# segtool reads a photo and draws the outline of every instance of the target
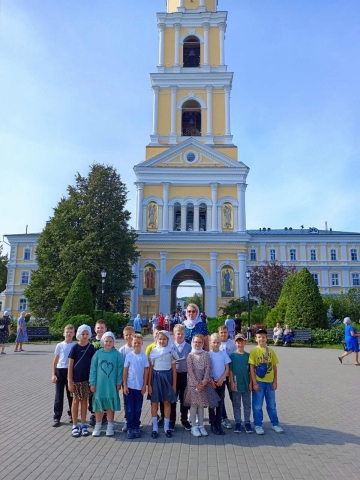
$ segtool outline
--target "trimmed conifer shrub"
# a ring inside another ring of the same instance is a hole
[[[265,323],[268,328],[273,327],[277,324],[275,323],[279,323],[283,326],[285,319],[289,299],[291,295],[295,282],[298,273],[296,272],[289,275],[286,279],[282,288],[280,296],[275,306],[267,315],[265,319]]]
[[[318,288],[314,281],[314,280],[308,269],[304,267],[298,273],[295,278],[288,301],[285,318],[285,322],[292,327],[303,328],[327,328],[326,308],[325,308]]]
[[[57,322],[59,327],[69,323],[70,318],[79,315],[87,315],[93,318],[94,316],[94,310],[93,299],[91,291],[84,273],[80,272],[75,279],[65,300],[60,310]]]

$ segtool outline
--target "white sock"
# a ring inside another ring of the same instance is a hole
[[[102,422],[96,422],[96,426],[101,428],[102,424]]]
[[[168,418],[165,418],[164,421],[164,430],[166,433],[169,429],[169,425],[170,421]]]
[[[114,426],[114,422],[112,422],[108,421],[108,426]]]
[[[159,432],[158,431],[158,421],[157,416],[153,417],[152,418],[153,431]]]

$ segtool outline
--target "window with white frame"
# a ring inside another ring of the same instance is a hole
[[[316,285],[319,286],[319,277],[318,273],[313,273],[311,274]]]
[[[269,254],[270,252],[270,261],[276,261],[276,249],[270,249]]]
[[[339,274],[337,273],[332,273],[331,276],[331,285],[334,286],[339,286]]]
[[[27,300],[24,298],[20,298],[19,301],[19,311],[26,311],[27,309]]]
[[[336,249],[331,249],[330,252],[330,257],[331,261],[336,261],[337,259],[337,253]]]
[[[28,285],[29,283],[30,273],[26,271],[22,271],[24,272],[21,272],[21,277],[20,282],[21,280],[21,285]]]
[[[316,253],[316,249],[310,249],[310,261],[315,261],[317,260]]]
[[[351,261],[356,261],[358,260],[358,256],[357,249],[352,249],[350,250],[351,256]]]
[[[31,258],[31,249],[29,248],[25,248],[24,251],[24,260],[30,260]]]
[[[352,273],[352,285],[357,287],[360,286],[360,274],[358,273]]]
[[[297,253],[296,249],[291,249],[289,250],[290,256],[290,261],[296,261],[297,259]]]
[[[251,249],[250,252],[250,261],[256,261],[257,259],[257,253],[256,249]]]

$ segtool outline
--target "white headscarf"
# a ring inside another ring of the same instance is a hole
[[[115,338],[114,334],[110,331],[108,331],[104,333],[100,341],[101,345],[104,346],[104,340],[106,337],[110,337],[113,338],[115,344]]]
[[[164,335],[168,338],[168,342],[166,346],[160,346],[159,342],[157,342],[156,346],[153,350],[152,348],[150,355],[150,359],[153,360],[162,356],[168,353],[172,353],[172,354],[176,360],[177,356],[174,350],[174,345],[172,341],[171,342],[170,334],[168,331],[162,330],[158,333]]]
[[[83,324],[77,329],[76,336],[77,340],[80,340],[80,336],[83,331],[86,330],[89,332],[89,336],[91,336],[92,332],[91,333],[91,328],[87,325]]]
[[[346,325],[350,324],[351,320],[350,321],[350,317],[345,317],[343,321],[344,324]]]
[[[197,314],[195,319],[194,320],[188,319],[183,322],[187,329],[193,329],[198,323],[202,322],[202,321],[199,315],[199,308],[197,305],[193,304],[193,307],[195,307],[197,311]]]

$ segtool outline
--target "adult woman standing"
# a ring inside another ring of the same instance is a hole
[[[0,343],[2,350],[1,349],[1,354],[5,354],[5,344],[8,343],[10,334],[11,332],[9,315],[8,311],[5,311],[3,316],[4,317],[0,319]]]
[[[195,335],[199,335],[200,334],[204,336],[204,350],[209,352],[209,332],[206,323],[204,323],[200,317],[199,307],[193,303],[189,303],[186,309],[186,319],[183,323],[185,326],[185,341],[191,345],[192,339]]]
[[[342,359],[353,352],[354,354],[355,365],[360,365],[358,358],[359,346],[358,342],[358,338],[360,335],[355,328],[351,325],[351,321],[349,317],[346,317],[343,322],[345,325],[344,340],[346,345],[345,352],[338,358],[341,364],[342,363]]]
[[[22,347],[23,346],[23,342],[27,342],[28,340],[27,330],[26,326],[25,317],[25,312],[22,312],[20,316],[17,321],[17,331],[16,344],[14,352],[19,352],[24,351]]]

